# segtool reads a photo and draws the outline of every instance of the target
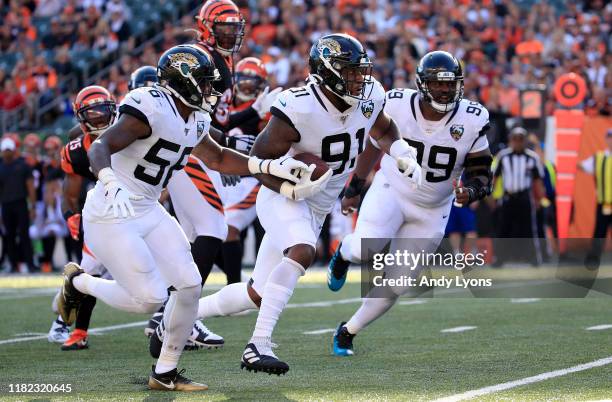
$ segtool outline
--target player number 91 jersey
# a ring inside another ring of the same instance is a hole
[[[302,87],[288,89],[280,93],[271,109],[271,114],[283,120],[295,128],[301,138],[291,146],[288,155],[294,155],[306,152],[317,156],[327,163],[333,174],[324,190],[305,200],[310,208],[322,214],[327,214],[331,211],[336,200],[346,183],[348,177],[355,167],[357,157],[364,149],[368,134],[385,103],[385,92],[380,83],[374,79],[372,91],[369,98],[341,113],[333,105],[326,97],[318,84],[312,82]]]
[[[119,109],[120,114],[128,114],[148,124],[151,129],[150,135],[135,141],[122,150],[111,155],[111,166],[120,183],[133,194],[143,196],[144,200],[132,201],[137,217],[157,203],[161,193],[174,172],[183,168],[191,151],[208,133],[211,119],[209,115],[196,111],[191,114],[186,122],[181,117],[171,96],[154,87],[143,87],[131,91],[123,100]],[[85,218],[90,220],[111,219],[112,213],[104,214],[105,205],[104,186],[98,181],[92,195],[88,195],[88,200],[84,212]]]
[[[417,159],[422,169],[423,182],[421,187],[414,189],[398,170],[395,162],[389,155],[384,155],[381,164],[381,170],[392,186],[401,193],[404,198],[424,207],[435,207],[450,202],[453,197],[453,179],[459,179],[463,171],[463,164],[467,154],[481,151],[489,147],[485,133],[489,128],[489,115],[487,109],[479,103],[463,99],[455,109],[436,122],[425,120],[419,107],[419,96],[417,91],[409,89],[393,89],[387,92],[385,111],[396,121],[402,137],[417,151]]]

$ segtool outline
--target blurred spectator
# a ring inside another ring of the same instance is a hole
[[[2,218],[6,233],[4,246],[6,246],[12,272],[18,272],[18,262],[25,262],[29,271],[34,270],[32,245],[29,235],[30,218],[34,218],[36,199],[32,173],[30,168],[22,157],[18,156],[16,143],[13,139],[5,137],[0,142],[0,152],[2,152],[2,161],[0,165],[0,201],[2,209]]]
[[[0,91],[0,109],[8,111],[12,110],[19,107],[25,103],[25,98],[23,94],[19,90],[14,80],[8,79],[5,83],[3,87]]]
[[[51,17],[55,15],[59,14],[65,5],[65,0],[39,0],[34,15],[40,17]]]

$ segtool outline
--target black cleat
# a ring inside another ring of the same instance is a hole
[[[149,389],[153,390],[168,391],[181,391],[186,392],[203,391],[208,389],[208,385],[195,382],[181,375],[186,371],[184,369],[179,372],[178,373],[176,368],[166,373],[159,374],[155,373],[155,365],[153,365],[151,373],[149,377],[148,384]]]
[[[158,312],[157,312],[153,314],[149,320],[147,325],[144,330],[144,334],[148,337],[150,337],[155,331],[161,322],[163,318],[164,305]]]
[[[263,355],[259,353],[254,343],[249,343],[246,347],[241,359],[241,369],[245,368],[249,371],[260,372],[265,372],[269,374],[283,375],[289,370],[289,366],[287,363],[280,361],[275,355]]]
[[[338,327],[333,337],[333,353],[337,356],[350,356],[354,355],[353,342],[354,334],[350,334],[345,326],[346,322],[341,322]]]
[[[192,332],[185,346],[185,350],[212,349],[222,348],[224,344],[224,339],[207,328],[200,320],[196,320],[193,327]]]
[[[84,295],[73,286],[72,281],[74,278],[84,272],[78,264],[71,262],[65,265],[63,275],[63,282],[60,296],[58,299],[58,309],[63,321],[67,326],[71,326],[75,322],[78,308]]]

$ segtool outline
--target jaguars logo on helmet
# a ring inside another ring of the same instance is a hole
[[[416,82],[418,90],[423,100],[433,107],[433,109],[441,113],[446,113],[454,109],[459,103],[463,97],[464,85],[464,78],[461,65],[455,57],[449,53],[444,51],[434,51],[427,54],[421,59],[417,68]],[[434,90],[430,87],[432,82],[449,82],[455,84],[441,87],[437,85]]]
[[[210,55],[196,46],[192,45],[179,45],[169,49],[161,56],[158,65],[159,89],[176,97],[188,107],[208,113],[212,112],[213,108],[221,94],[213,89],[213,82],[221,79]]]
[[[373,81],[371,76],[372,64],[365,50],[360,42],[352,36],[345,34],[331,34],[321,37],[311,48],[309,59],[310,73],[317,81],[350,105],[355,105],[360,101],[369,99],[373,86]]]

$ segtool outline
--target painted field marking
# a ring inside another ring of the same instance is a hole
[[[478,328],[475,326],[458,326],[460,327],[455,327],[441,330],[440,332],[443,333],[457,333],[472,330]]]

